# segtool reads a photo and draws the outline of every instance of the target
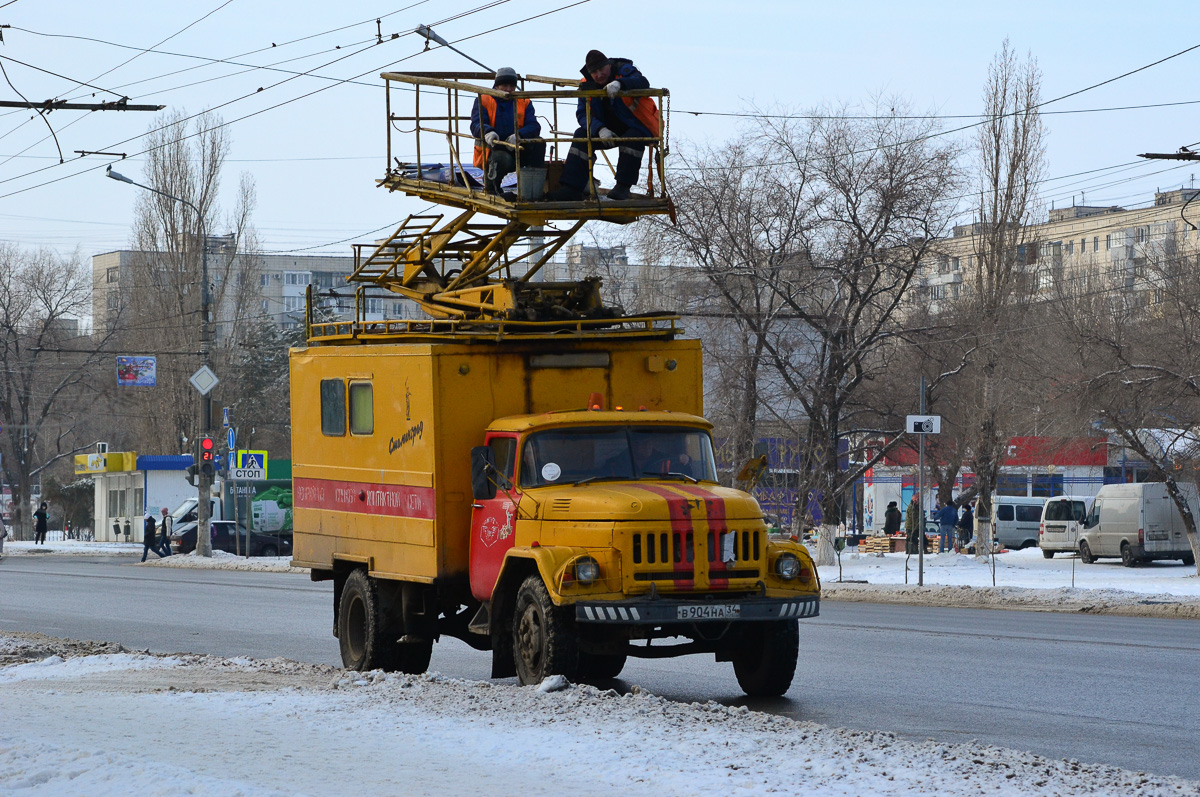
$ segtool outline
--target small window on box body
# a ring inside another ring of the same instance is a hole
[[[329,436],[344,436],[346,431],[346,406],[345,383],[340,379],[321,380],[320,392],[321,408],[321,426],[323,434]]]
[[[368,382],[357,382],[350,385],[349,402],[350,432],[355,435],[368,435],[373,434],[373,393],[372,384]]]

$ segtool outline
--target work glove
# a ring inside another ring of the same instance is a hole
[[[515,133],[506,138],[507,143],[511,145],[516,146],[517,142],[517,137]]]
[[[493,146],[500,136],[494,131],[489,131],[484,134],[484,140],[487,146],[489,147]]]
[[[616,137],[616,135],[613,131],[606,127],[602,127],[599,132],[599,138],[604,139],[612,139]]]
[[[615,97],[617,93],[621,91],[622,87],[619,80],[614,80],[605,85],[605,90],[609,98]]]

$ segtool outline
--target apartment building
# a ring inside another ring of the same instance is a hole
[[[1200,200],[1186,205],[1200,193],[1200,189],[1184,188],[1157,192],[1152,203],[1141,207],[1103,206],[1075,206],[1049,210],[1047,221],[1026,227],[1024,244],[1018,248],[1018,261],[1027,271],[1027,287],[1036,293],[1049,295],[1059,284],[1079,290],[1103,290],[1124,293],[1133,307],[1155,303],[1159,287],[1146,275],[1146,265],[1151,259],[1200,252],[1200,235],[1184,221],[1183,213],[1191,224],[1200,221]],[[935,310],[967,293],[976,270],[979,224],[954,226],[952,235],[938,242],[936,253],[923,266],[914,300],[928,303]]]

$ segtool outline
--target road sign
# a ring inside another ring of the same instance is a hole
[[[236,450],[235,439],[236,441],[236,435],[234,427],[227,427],[227,448],[231,451]]]
[[[941,417],[937,415],[908,415],[906,418],[905,428],[908,433],[921,435],[928,434],[940,434]]]
[[[232,479],[235,481],[262,481],[266,478],[264,469],[260,468],[255,468],[246,467],[242,468],[237,468],[232,471]]]
[[[208,395],[220,381],[214,372],[205,364],[193,374],[189,379],[189,381],[201,395]]]
[[[239,450],[239,466],[243,468],[251,468],[256,467],[264,470],[268,470],[268,460],[267,451],[263,450]]]
[[[226,429],[230,427],[230,407],[224,407],[222,411],[223,413],[223,425]],[[234,448],[231,444],[229,448]]]
[[[232,450],[228,452],[228,461],[227,470],[231,472],[236,469],[236,452]]]

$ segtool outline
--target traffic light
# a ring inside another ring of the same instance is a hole
[[[216,449],[214,439],[210,436],[201,436],[198,441],[199,453],[199,466],[201,474],[210,477],[215,476],[216,466]]]

